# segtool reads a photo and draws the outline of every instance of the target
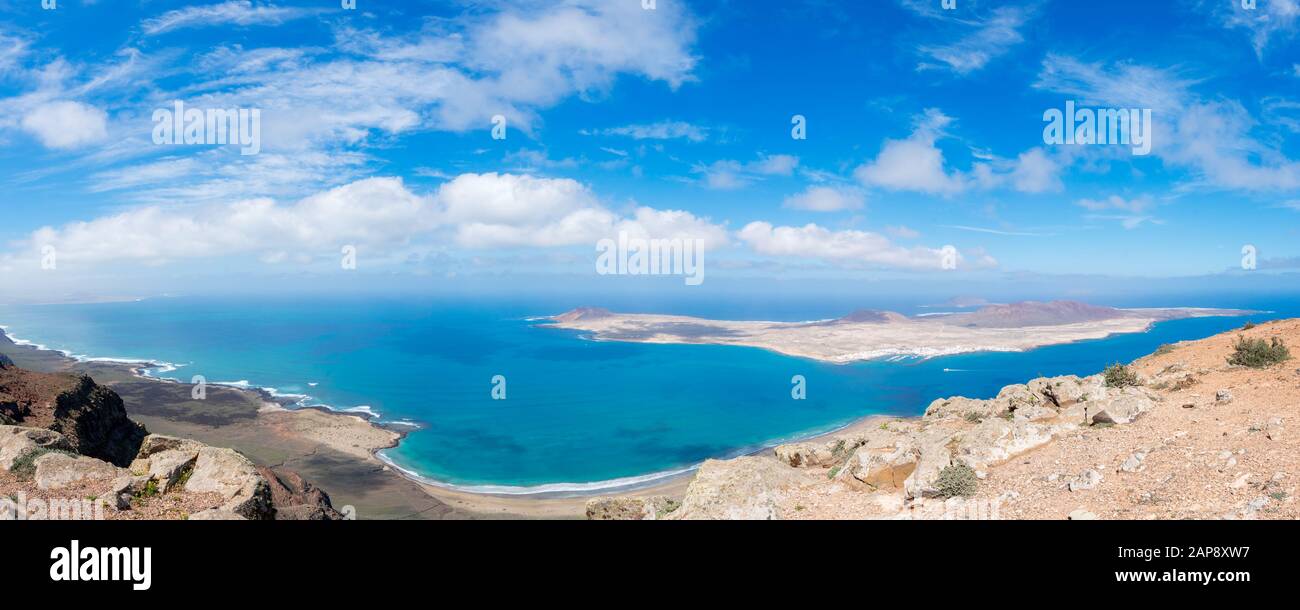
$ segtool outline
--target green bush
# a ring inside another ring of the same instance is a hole
[[[1253,339],[1240,337],[1234,347],[1234,352],[1227,360],[1229,364],[1238,365],[1254,368],[1264,368],[1290,359],[1291,355],[1284,342],[1275,336],[1269,342],[1261,338]]]
[[[949,498],[958,496],[967,497],[974,495],[979,484],[974,470],[964,464],[957,463],[947,466],[941,472],[936,483],[936,487],[942,497]]]
[[[1131,367],[1119,363],[1115,363],[1107,367],[1104,372],[1105,386],[1116,388],[1140,385],[1136,373]]]

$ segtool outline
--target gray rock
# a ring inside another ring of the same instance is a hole
[[[1090,512],[1083,508],[1079,508],[1069,513],[1067,517],[1068,520],[1095,520],[1098,518],[1096,514]]]
[[[935,485],[942,470],[952,464],[952,454],[947,445],[948,437],[937,439],[933,439],[921,446],[916,467],[904,482],[904,491],[907,498],[911,499],[927,497],[937,497],[939,493]]]
[[[1085,471],[1078,477],[1070,481],[1068,487],[1071,492],[1092,489],[1101,483],[1104,477],[1100,473],[1095,470],[1090,469]]]
[[[202,511],[189,516],[188,520],[194,521],[217,520],[247,520],[243,515],[223,509],[215,508]]]
[[[1120,472],[1135,473],[1145,469],[1144,461],[1148,453],[1142,452],[1136,452],[1128,457],[1120,466],[1119,468]]]
[[[1225,389],[1221,389],[1216,392],[1215,401],[1218,403],[1230,403],[1233,399],[1233,395],[1229,390]]]
[[[257,471],[254,464],[236,451],[230,449],[209,447],[200,448],[191,476],[185,486],[186,491],[195,493],[214,492],[221,494],[226,501],[221,508],[241,515],[250,520],[275,519],[269,484]]]
[[[883,448],[862,447],[858,449],[854,455],[840,472],[837,478],[851,478],[874,489],[902,489],[907,479],[917,467],[919,453],[909,445],[900,445],[895,447]]]
[[[1091,424],[1108,423],[1120,425],[1131,423],[1154,406],[1153,400],[1143,394],[1137,393],[1126,393],[1090,404],[1089,412],[1091,416]]]
[[[39,449],[73,451],[73,445],[61,434],[47,429],[15,426],[0,426],[0,467],[7,471],[12,469],[14,461],[32,451]]]
[[[180,480],[184,473],[193,467],[198,455],[198,450],[176,449],[168,449],[154,454],[148,458],[148,475],[156,481],[159,493],[165,493]],[[133,468],[140,460],[132,463]]]
[[[707,460],[702,464],[688,487],[680,508],[668,515],[668,519],[695,520],[770,520],[783,518],[785,508],[783,503],[788,487],[798,480],[799,472],[773,459],[748,456],[729,460]]]
[[[173,450],[181,450],[192,451],[197,454],[198,450],[206,446],[198,441],[156,434],[150,434],[144,438],[135,459],[142,460],[147,459],[158,453]]]
[[[590,498],[586,504],[586,516],[588,520],[654,520],[666,516],[680,507],[679,503],[665,496],[653,496],[651,497],[610,497]]]
[[[792,443],[779,445],[774,448],[774,454],[777,459],[793,467],[828,466],[835,462],[836,456],[833,447],[828,447],[826,443]]]
[[[37,459],[34,479],[38,488],[42,490],[59,490],[86,481],[113,481],[126,474],[124,470],[118,468],[107,462],[86,456],[72,456],[61,453],[49,453]]]
[[[983,469],[1045,444],[1052,440],[1052,429],[1047,426],[1019,419],[1009,421],[998,418],[983,421],[973,429],[961,433],[955,458],[973,469]]]

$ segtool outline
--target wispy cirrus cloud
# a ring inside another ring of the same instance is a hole
[[[1163,68],[1126,62],[1110,64],[1086,62],[1070,56],[1050,53],[1044,60],[1035,88],[1065,95],[1087,105],[1117,108],[1147,108],[1152,110],[1152,154],[1169,165],[1190,170],[1195,181],[1212,187],[1251,191],[1300,189],[1300,161],[1287,157],[1270,136],[1268,126],[1257,121],[1240,101],[1219,95],[1208,97],[1199,95],[1194,88],[1200,81],[1184,76],[1182,67]]]
[[[929,17],[940,18],[952,27],[944,29],[961,32],[955,40],[940,44],[921,44],[916,51],[926,58],[917,65],[918,70],[942,69],[964,76],[982,69],[993,60],[1005,54],[1025,40],[1022,31],[1035,14],[1035,7],[1000,6],[987,15],[978,17],[950,17],[952,11],[936,10],[937,2],[923,2],[919,0],[901,0],[904,6],[919,14]]]
[[[192,6],[169,11],[155,18],[146,20],[140,25],[146,35],[156,35],[180,29],[232,25],[246,26],[255,25],[275,26],[319,12],[311,9],[288,7],[282,7],[270,4],[254,3],[248,0],[229,0],[223,3],[201,6]]]
[[[702,175],[702,184],[708,188],[719,190],[732,190],[742,188],[767,176],[790,176],[799,164],[799,157],[782,154],[772,155],[760,154],[756,160],[745,162],[730,159],[716,161],[708,165],[698,164],[693,168],[693,172]]]
[[[1091,212],[1086,218],[1096,220],[1117,221],[1126,229],[1135,229],[1146,223],[1159,224],[1163,222],[1148,213],[1158,203],[1149,194],[1127,199],[1116,194],[1102,199],[1082,199],[1076,202],[1077,205]]]
[[[709,130],[701,126],[682,121],[666,121],[645,124],[637,124],[594,130],[583,130],[583,135],[606,135],[627,137],[638,140],[667,140],[682,139],[694,142],[704,142],[708,137]]]
[[[1275,40],[1292,38],[1300,29],[1300,0],[1258,0],[1251,8],[1244,7],[1240,2],[1224,2],[1211,4],[1211,9],[1225,28],[1244,30],[1249,34],[1251,44],[1257,56],[1262,59],[1268,46]]]

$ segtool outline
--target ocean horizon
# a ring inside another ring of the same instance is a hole
[[[424,297],[302,299],[166,298],[87,304],[0,306],[0,325],[16,342],[61,351],[74,359],[155,363],[144,374],[189,384],[200,374],[208,384],[261,389],[298,405],[366,415],[374,421],[410,431],[398,447],[380,452],[381,459],[417,480],[466,491],[501,494],[581,494],[644,486],[691,470],[705,459],[734,457],[777,444],[832,431],[868,416],[918,417],[933,399],[957,395],[988,399],[1004,386],[1040,376],[1093,374],[1112,362],[1126,362],[1151,352],[1162,344],[1207,337],[1255,321],[1300,315],[1299,300],[1275,297],[1244,303],[1240,297],[1219,299],[1162,299],[1158,306],[1237,307],[1262,311],[1254,315],[1160,321],[1147,331],[1018,352],[982,352],[932,358],[894,358],[844,364],[823,363],[748,347],[625,343],[588,340],[583,333],[539,326],[539,319],[581,304],[551,299],[440,299]],[[785,304],[764,317],[751,303],[731,309],[721,304],[679,306],[660,313],[791,321],[824,319],[847,313],[840,304],[810,303],[804,306]],[[951,310],[925,303],[896,304],[891,308],[912,316]],[[807,400],[791,400],[791,377],[807,378]],[[505,378],[505,399],[493,399],[494,377]]]

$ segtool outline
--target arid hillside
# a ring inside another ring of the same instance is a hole
[[[771,454],[704,463],[682,498],[600,498],[588,503],[589,518],[756,519],[970,518],[1035,519],[1294,519],[1300,516],[1295,496],[1300,475],[1300,436],[1293,431],[1300,414],[1300,361],[1284,357],[1281,345],[1300,346],[1300,319],[1263,323],[1201,340],[1169,345],[1133,363],[1088,377],[1041,378],[1003,388],[997,397],[985,400],[956,397],[936,399],[920,419],[874,419],[816,441],[778,446]],[[1245,365],[1229,362],[1238,353],[1263,358]],[[1258,341],[1243,352],[1237,349],[1241,340]]]

